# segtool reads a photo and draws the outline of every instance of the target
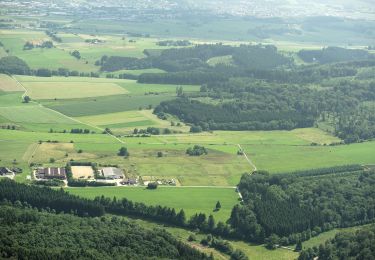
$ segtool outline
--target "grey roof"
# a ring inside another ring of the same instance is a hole
[[[8,169],[9,168],[4,167],[0,167],[0,174],[3,175],[12,173],[13,172]]]
[[[101,170],[102,172],[104,177],[119,176],[123,176],[123,173],[121,169],[113,167],[106,167]]]

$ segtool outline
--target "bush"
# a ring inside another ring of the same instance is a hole
[[[123,156],[128,157],[130,155],[126,147],[122,147],[119,149],[118,156]]]
[[[157,189],[158,185],[156,182],[150,182],[149,184],[148,182],[147,189]]]
[[[208,153],[205,147],[197,145],[196,145],[192,148],[188,148],[186,152],[188,155],[193,156],[200,156],[204,154],[207,154]]]

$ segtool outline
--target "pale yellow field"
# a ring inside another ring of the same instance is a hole
[[[91,166],[73,166],[71,167],[73,178],[78,179],[89,179],[94,177],[94,172]]]
[[[76,117],[79,121],[91,124],[100,126],[101,125],[106,125],[122,123],[129,122],[134,122],[143,120],[147,119],[140,112],[136,111],[125,111],[123,112],[119,112],[106,114],[90,116]]]
[[[67,81],[63,82],[23,82],[24,87],[28,90],[28,94],[34,99],[52,99],[56,98],[61,99],[77,98],[92,97],[113,95],[120,94],[124,94],[128,93],[125,89],[121,87],[114,83],[104,83],[82,82],[70,82]]]
[[[20,84],[12,78],[9,76],[4,74],[0,74],[0,90],[8,92],[23,91],[24,91]]]

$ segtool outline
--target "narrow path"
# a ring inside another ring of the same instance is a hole
[[[257,171],[257,167],[255,165],[249,158],[245,152],[242,148],[240,144],[237,144],[238,147],[242,152],[244,156],[248,162],[252,167],[253,168],[252,172]]]
[[[30,165],[32,159],[36,152],[39,147],[39,144],[36,144],[36,146],[32,153],[31,154],[28,160],[28,165]]]
[[[251,174],[256,171],[257,171],[257,167],[255,165],[249,158],[242,147],[241,146],[240,144],[237,144],[238,147],[244,156],[247,161],[252,167],[253,168],[251,173],[249,174]],[[243,202],[243,197],[238,187],[236,187],[236,192],[237,190],[238,195],[242,202]]]

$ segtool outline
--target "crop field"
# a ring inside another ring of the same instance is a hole
[[[159,93],[176,93],[176,89],[179,85],[168,84],[170,85],[164,84],[145,84],[137,83],[136,81],[132,80],[125,80],[125,79],[118,83],[118,84],[124,88],[132,94],[138,94]],[[195,92],[200,90],[200,86],[194,85],[184,85],[183,88],[184,92]]]
[[[151,126],[156,127],[165,128],[169,128],[178,131],[183,131],[188,132],[189,128],[182,125],[178,127],[176,126],[170,126],[170,123],[167,121],[159,119],[156,115],[153,114],[151,110],[142,110],[140,111],[128,111],[113,113],[90,116],[76,117],[76,119],[82,122],[90,125],[94,125],[103,128],[110,128],[113,132],[118,133],[127,133],[131,132],[136,128],[146,128]]]
[[[22,127],[29,130],[38,131],[47,131],[52,128],[55,130],[69,130],[72,128],[91,128],[77,122],[54,111],[40,106],[34,105],[28,104],[30,105],[14,106],[4,107],[0,107],[0,116],[7,119],[8,122],[13,123]]]
[[[22,83],[27,90],[30,97],[34,99],[60,99],[79,98],[90,97],[105,96],[126,94],[128,92],[116,84],[112,83],[102,83],[80,82],[75,82],[72,81],[68,82],[32,82]]]
[[[115,95],[113,96],[107,96],[91,98],[76,99],[54,100],[50,101],[42,102],[45,106],[60,112],[66,115],[75,117],[86,116],[119,112],[136,110],[149,108],[150,104],[153,107],[157,106],[160,102],[173,99],[176,95],[150,95],[144,96]]]
[[[19,106],[22,104],[22,92],[4,92],[0,91],[0,107]]]
[[[236,193],[234,188],[201,188],[179,187],[160,187],[156,190],[148,190],[144,188],[134,187],[118,187],[114,188],[102,187],[96,188],[68,188],[67,191],[73,194],[88,198],[92,198],[103,195],[106,197],[126,198],[138,202],[142,202],[148,205],[161,205],[171,207],[177,210],[183,209],[188,217],[201,212],[207,215],[212,214],[215,218],[216,221],[225,221],[229,218],[232,207],[238,202],[238,194]],[[222,208],[218,211],[214,211],[215,206],[217,201],[220,201]]]
[[[24,91],[24,90],[17,81],[16,81],[8,75],[0,74],[0,91],[13,92],[20,91]]]

